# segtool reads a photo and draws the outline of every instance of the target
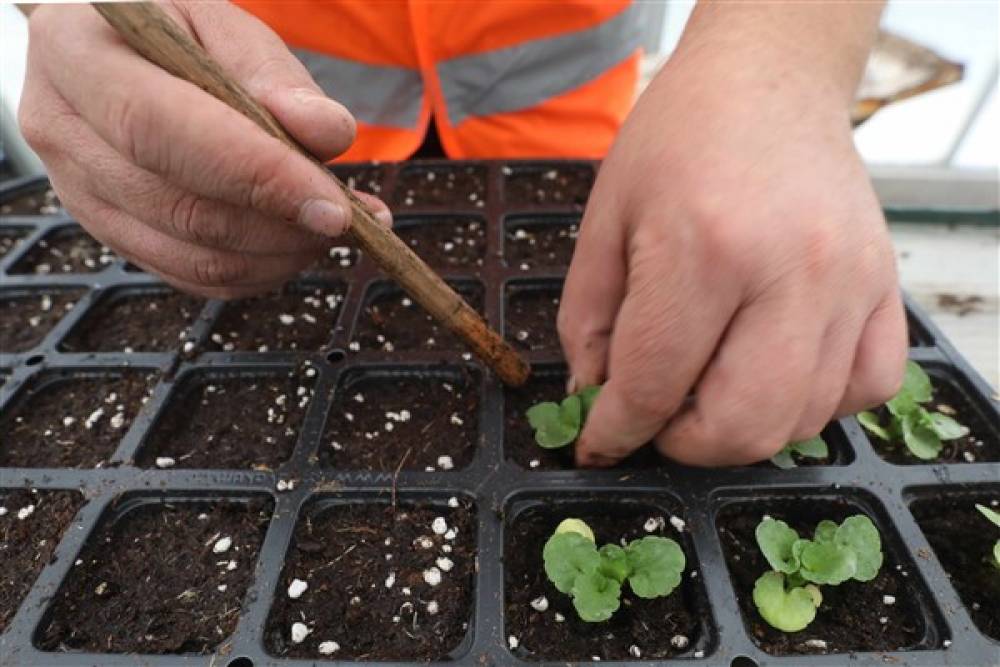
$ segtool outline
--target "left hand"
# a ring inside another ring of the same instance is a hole
[[[817,435],[830,420],[890,399],[900,385],[906,352],[905,321],[887,226],[863,165],[854,148],[844,100],[825,90],[811,73],[768,72],[704,55],[670,62],[638,102],[602,166],[583,220],[574,259],[568,274],[557,323],[575,387],[606,382],[576,446],[580,465],[612,465],[651,439],[662,454],[682,463],[697,465],[747,464],[768,458],[789,442]]]

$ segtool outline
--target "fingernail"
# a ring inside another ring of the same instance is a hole
[[[577,380],[575,375],[570,375],[567,380],[566,385],[566,395],[576,393],[577,389]]]
[[[305,202],[300,209],[299,223],[314,232],[328,236],[338,236],[346,230],[348,223],[347,213],[343,206],[333,201],[318,199],[312,199]]]
[[[379,221],[381,225],[388,229],[391,229],[393,225],[393,218],[390,210],[386,208],[383,208],[373,212],[373,216]]]

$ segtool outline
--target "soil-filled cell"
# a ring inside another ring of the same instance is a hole
[[[356,164],[341,166],[332,166],[331,170],[343,183],[353,190],[361,191],[381,198],[383,190],[383,180],[385,176],[385,167],[380,164]]]
[[[729,504],[720,511],[717,521],[719,535],[746,628],[754,642],[770,655],[786,655],[908,650],[925,648],[927,629],[912,579],[917,573],[908,570],[909,565],[896,561],[886,548],[891,537],[879,523],[884,560],[877,576],[869,582],[850,580],[835,586],[825,585],[820,587],[822,602],[813,621],[802,631],[785,633],[776,629],[762,619],[753,601],[752,593],[756,580],[771,569],[756,541],[755,530],[765,515],[785,522],[801,536],[811,538],[818,522],[825,519],[840,523],[850,515],[867,513],[846,498],[828,500],[781,497],[770,500]]]
[[[866,431],[866,435],[879,455],[891,463],[903,465],[927,465],[943,463],[962,464],[1000,461],[1000,425],[990,423],[971,402],[966,393],[947,374],[939,373],[932,367],[925,369],[929,372],[933,390],[932,400],[922,406],[928,410],[942,413],[951,417],[969,429],[969,433],[959,438],[945,441],[938,457],[931,460],[920,459],[913,454],[902,440],[885,441]],[[890,412],[883,406],[874,410],[882,425],[888,424]]]
[[[466,166],[433,166],[405,168],[399,174],[393,199],[394,208],[405,209],[426,206],[452,205],[452,207],[481,208],[486,204],[486,167],[475,165]]]
[[[0,204],[0,215],[22,215],[26,216],[37,215],[52,215],[58,213],[60,205],[59,200],[54,191],[46,186],[42,186],[33,191],[17,196]]]
[[[15,467],[53,467],[90,468],[103,466],[113,454],[150,395],[154,382],[153,375],[142,371],[127,371],[75,377],[44,374],[33,379],[0,418],[0,433],[4,434],[0,447],[0,466]]]
[[[398,236],[408,245],[431,267],[440,270],[482,267],[486,251],[485,226],[482,219],[474,217],[452,217],[404,223],[397,222],[395,230]]]
[[[336,323],[346,288],[341,282],[326,285],[311,285],[291,286],[276,294],[230,302],[226,304],[210,335],[210,345],[212,349],[228,351],[235,350],[264,352],[273,351],[318,351],[328,343]]]
[[[188,336],[190,328],[203,308],[204,300],[175,291],[157,291],[148,293],[113,294],[89,312],[61,344],[62,349],[73,352],[127,352],[166,351],[181,347]]]
[[[1000,538],[1000,531],[975,507],[977,503],[1000,513],[1000,486],[991,492],[941,493],[937,491],[914,502],[911,509],[919,525],[976,625],[985,634],[1000,642],[1000,569],[992,559],[994,545]]]
[[[556,324],[560,304],[562,284],[552,284],[541,286],[528,285],[507,289],[504,315],[506,339],[520,349],[532,351],[542,351],[560,354],[561,350]]]
[[[69,491],[23,490],[0,490],[0,590],[0,634],[4,631],[39,574],[45,566],[51,562],[62,535],[84,501],[79,493]]]
[[[504,547],[505,629],[509,645],[518,658],[534,661],[661,660],[682,655],[690,658],[703,653],[710,639],[706,630],[710,615],[692,550],[677,526],[687,529],[681,516],[665,507],[606,499],[602,501],[546,503],[530,507],[515,516],[506,530]],[[546,576],[542,555],[545,544],[561,521],[567,518],[583,519],[594,532],[597,545],[626,543],[652,534],[676,540],[685,552],[686,562],[680,585],[665,597],[642,599],[633,594],[627,582],[622,588],[621,606],[608,621],[596,623],[581,621],[570,596],[559,592]]]
[[[338,239],[335,245],[329,248],[325,256],[313,263],[304,273],[308,274],[337,274],[352,269],[360,259],[360,251],[350,239]]]
[[[267,651],[274,656],[334,660],[402,660],[420,662],[443,660],[459,648],[469,631],[476,555],[476,532],[473,511],[467,502],[456,498],[440,504],[329,504],[321,502],[306,509],[296,528],[267,623],[264,641]]]
[[[320,460],[324,466],[342,469],[378,471],[413,470],[450,470],[465,467],[473,457],[478,434],[479,381],[477,376],[457,373],[453,376],[437,374],[411,375],[393,374],[351,378],[341,384],[330,408],[320,448]]]
[[[22,228],[4,228],[0,230],[0,260],[20,245],[20,244],[30,231]]]
[[[840,466],[850,464],[854,459],[854,453],[848,438],[841,425],[837,422],[832,422],[823,429],[820,436],[827,445],[828,455],[823,457],[802,456],[799,452],[792,450],[790,454],[794,467],[812,467],[836,465]],[[769,460],[765,460],[754,464],[759,468],[775,468],[776,464]]]
[[[223,501],[199,502],[155,502],[130,509],[115,521],[108,521],[91,537],[54,600],[49,616],[37,634],[36,642],[42,650],[151,654],[209,653],[229,637],[235,629],[247,589],[252,582],[258,554],[271,514],[271,501],[255,499],[248,502]]]
[[[586,203],[594,180],[594,169],[588,165],[553,165],[545,167],[503,167],[505,201],[512,206],[538,205],[583,207]]]
[[[16,353],[25,351],[38,345],[75,304],[83,292],[78,290],[42,290],[30,292],[0,296],[0,353]]]
[[[508,222],[505,233],[504,257],[508,265],[525,271],[535,268],[549,268],[564,269],[568,266],[572,257],[579,229],[578,223],[566,220],[550,221],[528,219]]]
[[[456,336],[433,319],[426,311],[398,289],[381,284],[369,291],[352,341],[349,345],[349,350],[380,350],[385,352],[418,350],[431,351],[457,351],[466,349],[464,343]],[[478,284],[461,283],[453,286],[474,310],[483,313],[483,287]]]
[[[302,421],[312,399],[315,369],[307,365],[295,371],[272,374],[230,374],[217,376],[199,373],[186,377],[168,400],[163,413],[153,426],[139,457],[139,464],[144,467],[229,469],[256,468],[273,469],[290,457],[297,440]]]
[[[104,246],[82,229],[77,227],[69,227],[53,232],[37,242],[9,271],[13,274],[34,274],[38,275],[59,274],[93,273],[101,271],[110,266],[117,259],[110,249]]]

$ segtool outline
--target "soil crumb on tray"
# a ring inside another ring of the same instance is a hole
[[[560,304],[562,284],[546,286],[525,286],[518,288],[508,288],[506,295],[505,320],[505,333],[507,340],[522,349],[533,351],[548,351],[561,356],[561,349],[556,324]]]
[[[425,166],[405,168],[399,174],[393,199],[394,208],[414,208],[426,206],[452,205],[453,208],[481,208],[485,206],[486,192],[486,167],[472,165],[468,166]]]
[[[977,627],[985,634],[1000,641],[1000,571],[990,559],[997,536],[996,530],[991,531],[992,525],[975,507],[976,502],[1000,512],[1000,487],[991,494],[948,495],[936,493],[933,498],[915,501],[911,508],[916,519]]]
[[[932,400],[923,407],[951,416],[961,424],[969,428],[970,433],[957,439],[942,441],[943,448],[937,458],[932,460],[922,460],[913,455],[903,442],[886,442],[865,431],[866,435],[879,455],[891,463],[905,465],[931,465],[939,463],[959,464],[1000,461],[1000,426],[989,424],[972,405],[961,390],[946,378],[932,374]],[[888,409],[883,406],[874,411],[884,425],[888,420]]]
[[[4,631],[43,568],[52,561],[54,553],[65,530],[83,503],[83,498],[79,493],[68,491],[24,490],[0,491],[0,600],[0,634]]]
[[[787,523],[801,535],[811,536],[818,521],[828,519],[840,523],[848,516],[865,512],[845,500],[801,500],[782,498],[769,501],[731,505],[721,511],[718,520],[719,534],[745,624],[754,642],[771,655],[792,655],[909,650],[921,647],[926,630],[914,587],[903,574],[904,570],[885,549],[890,535],[879,525],[885,558],[878,576],[870,582],[849,581],[836,586],[821,586],[823,600],[812,623],[800,632],[785,633],[773,628],[762,619],[752,600],[752,591],[757,578],[771,569],[756,541],[755,530],[765,514]]]
[[[526,660],[567,662],[601,660],[659,660],[696,653],[707,643],[702,620],[710,616],[699,576],[693,575],[695,559],[668,519],[675,516],[657,507],[604,502],[561,504],[527,509],[516,517],[506,531],[504,550],[505,576],[505,632],[508,636],[508,645],[518,658]],[[687,561],[681,584],[668,596],[645,601],[634,595],[627,585],[623,586],[621,607],[610,620],[602,623],[588,623],[580,619],[569,596],[559,592],[545,575],[542,556],[544,545],[560,522],[567,517],[581,518],[593,529],[598,544],[619,543],[654,534],[675,539],[685,550]]]
[[[12,295],[3,295],[0,299],[0,353],[16,353],[25,351],[38,345],[75,304],[83,292],[76,290],[47,290],[36,292]]]
[[[187,337],[191,326],[204,306],[203,300],[176,291],[141,294],[114,295],[89,312],[62,344],[63,349],[76,352],[139,351],[164,351],[180,347]]]
[[[0,447],[0,465],[19,467],[53,467],[90,468],[103,466],[113,454],[152,391],[154,376],[140,371],[127,371],[79,377],[45,374],[35,377],[0,418],[0,433],[4,434]]]
[[[324,347],[330,340],[345,293],[345,287],[341,282],[327,285],[289,286],[280,293],[226,303],[210,335],[210,345],[213,349],[226,351],[237,350],[262,352],[287,350],[298,351],[315,351]]]
[[[476,528],[471,507],[465,500],[449,499],[446,506],[369,504],[317,504],[308,509],[297,525],[267,625],[264,640],[267,651],[274,656],[336,660],[393,660],[422,662],[446,660],[467,635],[470,621],[476,554]]]
[[[30,231],[22,228],[5,228],[0,230],[0,260],[20,245],[20,244]]]
[[[130,509],[121,519],[100,529],[89,541],[54,600],[50,620],[39,631],[37,642],[42,650],[154,654],[209,653],[231,635],[236,626],[245,594],[253,579],[258,553],[271,513],[270,501],[254,499],[248,502],[159,502]]]
[[[46,186],[35,191],[21,195],[0,204],[0,215],[23,215],[27,216],[36,215],[52,215],[59,212],[60,202],[54,191]]]
[[[410,224],[397,224],[395,230],[398,236],[408,245],[430,266],[436,269],[467,268],[479,267],[483,265],[486,250],[485,227],[481,219],[474,217],[455,217],[446,219],[430,219]]]
[[[217,377],[207,374],[197,374],[185,379],[170,398],[162,416],[153,426],[147,442],[140,452],[139,463],[145,467],[171,468],[244,469],[272,469],[289,458],[297,440],[302,421],[312,399],[315,369],[304,364],[302,369],[283,374],[229,375]]]
[[[464,343],[455,335],[434,320],[425,310],[396,288],[386,289],[382,286],[376,286],[374,297],[370,294],[366,299],[353,339],[349,346],[349,351],[370,350],[380,350],[385,352],[418,350],[433,351],[457,351],[466,349]],[[471,307],[479,313],[483,313],[483,287],[479,284],[458,283],[452,285],[463,297]]]
[[[534,222],[527,221],[509,224],[505,236],[504,258],[509,266],[525,271],[538,267],[549,268],[566,268],[571,261],[579,229],[577,223],[549,222]]]
[[[115,261],[116,257],[108,247],[104,246],[79,227],[72,227],[59,230],[38,241],[9,271],[13,274],[34,274],[39,275],[58,274],[91,273],[102,271]]]
[[[478,436],[479,385],[477,376],[442,377],[437,375],[393,375],[371,376],[343,383],[336,393],[329,412],[320,450],[321,465],[341,469],[384,471],[407,470],[446,471],[466,467],[473,457]]]
[[[507,167],[503,168],[505,193],[505,201],[513,206],[534,205],[571,205],[581,209],[586,204],[594,179],[594,170],[588,165],[553,165],[552,167],[540,169],[536,167],[529,168]]]

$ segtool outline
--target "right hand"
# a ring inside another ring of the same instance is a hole
[[[47,165],[52,185],[66,208],[99,240],[131,262],[187,292],[214,298],[235,298],[260,293],[281,285],[327,250],[330,238],[346,231],[351,216],[346,196],[311,162],[268,135],[243,115],[191,84],[169,74],[133,51],[90,5],[42,5],[31,14],[27,73],[18,119],[25,138]],[[355,122],[346,108],[326,96],[274,32],[238,7],[225,3],[165,3],[160,4],[182,28],[192,34],[223,69],[269,110],[294,138],[324,162],[345,151],[354,140]],[[391,224],[389,209],[376,198],[357,193],[381,222]]]

